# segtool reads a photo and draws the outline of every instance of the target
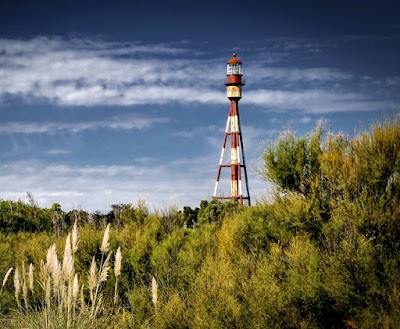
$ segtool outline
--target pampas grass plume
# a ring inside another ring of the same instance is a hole
[[[110,224],[108,224],[104,233],[102,244],[100,248],[101,252],[104,254],[108,252],[109,250],[109,244],[108,239],[109,241],[109,236]]]
[[[33,293],[34,275],[34,267],[32,263],[30,263],[28,275],[29,279],[29,288]]]
[[[90,269],[89,271],[88,280],[88,286],[90,290],[92,290],[96,287],[97,283],[96,276],[97,268],[96,264],[95,257],[93,256]]]
[[[72,294],[74,299],[76,299],[78,295],[79,291],[78,276],[79,275],[75,274],[73,284]]]
[[[115,268],[114,266],[115,276],[118,277],[121,273],[121,269],[122,257],[120,247],[118,247],[115,258]]]
[[[156,280],[153,276],[152,279],[152,284],[151,288],[152,292],[152,301],[156,309],[157,305],[157,297],[158,299],[157,290],[158,288]]]
[[[13,269],[13,267],[11,267],[7,272],[3,280],[2,286],[1,286],[0,290],[0,294],[1,296],[4,287]]]
[[[56,249],[56,245],[54,243],[48,250],[46,258],[46,265],[48,272],[53,273],[55,272],[53,271],[57,271],[58,265],[58,261]]]
[[[2,287],[4,287],[8,279],[8,278],[10,275],[13,269],[13,267],[11,267],[7,272],[3,280]]]
[[[102,266],[100,275],[99,279],[99,283],[106,281],[108,276],[108,272],[110,267],[109,265],[110,259],[112,252],[110,252],[107,256],[106,260],[104,262],[103,266]]]
[[[73,254],[75,254],[78,248],[78,242],[79,244],[78,236],[77,221],[75,220],[72,232],[72,250]]]
[[[72,254],[71,244],[70,239],[70,234],[68,234],[66,239],[66,243],[65,245],[63,262],[62,267],[63,274],[64,280],[68,280],[73,277],[74,271],[74,260]]]
[[[20,305],[19,300],[19,298],[21,290],[21,286],[20,275],[18,269],[19,268],[16,268],[14,274],[14,279],[15,297],[18,304],[19,305]]]

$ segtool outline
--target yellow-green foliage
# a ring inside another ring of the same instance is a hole
[[[341,134],[324,136],[321,126],[307,136],[299,138],[287,132],[263,154],[265,164],[260,173],[275,184],[277,191],[274,200],[246,208],[229,203],[203,201],[196,212],[187,207],[182,213],[175,206],[150,213],[142,199],[135,205],[114,205],[110,214],[87,217],[80,211],[79,246],[74,256],[74,269],[84,293],[84,301],[74,308],[82,311],[81,327],[89,323],[98,328],[255,328],[396,328],[400,322],[400,175],[400,122],[398,118],[379,124],[353,138]],[[49,247],[55,242],[57,250],[64,250],[67,228],[75,213],[65,214],[58,208],[58,213],[67,225],[61,232],[51,228],[37,232],[0,233],[0,271],[2,279],[10,267],[17,268],[22,281],[31,261],[38,271]],[[39,323],[43,305],[40,296],[42,287],[36,286],[33,292],[29,292],[29,308],[25,307],[23,295],[20,291],[20,312],[17,306],[12,278],[14,274],[14,268],[0,293],[1,327],[17,328],[26,323]],[[91,317],[93,308],[86,278],[94,255],[97,268],[108,261],[111,266],[106,280],[101,283],[98,293],[102,307],[98,308],[96,320]],[[111,223],[108,250],[115,252],[119,246],[122,252],[121,274],[116,278],[114,270],[114,254],[109,257],[102,247],[106,222]],[[36,213],[20,203],[11,205],[13,218],[24,211],[37,217],[42,210],[36,208]],[[9,227],[15,227],[7,216],[11,204],[4,201],[1,208],[3,221]],[[59,327],[68,322],[67,314],[53,310],[47,316],[60,319]]]

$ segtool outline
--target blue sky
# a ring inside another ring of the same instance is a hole
[[[226,63],[234,51],[242,61],[246,83],[239,106],[252,200],[268,195],[268,185],[255,173],[265,141],[276,139],[288,127],[300,135],[308,132],[322,119],[327,129],[352,135],[355,131],[400,112],[400,23],[394,1],[337,1],[327,4],[320,1],[240,1],[219,2],[159,1],[104,2],[94,1],[15,2],[3,6],[0,14],[0,199],[27,200],[26,192],[32,193],[40,206],[47,207],[57,201],[66,211],[77,206],[89,211],[109,211],[111,204],[134,202],[143,197],[151,207],[198,206],[201,200],[210,198],[213,190],[229,105],[224,84]]]

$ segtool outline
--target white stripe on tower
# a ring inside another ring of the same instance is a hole
[[[226,137],[228,133],[229,127],[229,123],[230,119],[228,115],[227,123],[226,125],[225,136],[224,141],[221,153],[219,164],[221,166],[223,162],[224,154],[226,146]]]
[[[231,172],[231,197],[235,199],[238,195],[238,170],[237,166],[238,162],[238,150],[237,146],[238,132],[238,126],[237,107],[237,103],[234,99],[231,104],[233,109],[231,117],[231,170],[234,172]]]
[[[238,180],[239,192],[239,196],[242,196],[242,188],[241,171],[241,163],[240,158],[241,160],[240,153],[239,140],[237,142],[237,144],[238,162]],[[241,138],[240,137],[238,133],[238,139]],[[239,129],[240,131],[240,126]]]
[[[219,169],[215,185],[213,196],[216,197],[217,195],[217,191],[219,183],[220,174],[221,166],[223,162],[226,145],[227,136],[229,129],[230,120],[230,116],[228,115],[226,126],[225,135],[223,144],[220,157],[219,165]]]
[[[216,180],[214,192],[213,197],[216,197],[219,182],[220,181]]]

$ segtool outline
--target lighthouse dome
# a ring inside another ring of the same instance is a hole
[[[239,63],[241,63],[240,59],[236,57],[236,53],[233,53],[233,57],[228,61],[228,64]]]

